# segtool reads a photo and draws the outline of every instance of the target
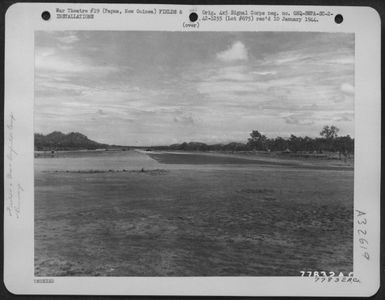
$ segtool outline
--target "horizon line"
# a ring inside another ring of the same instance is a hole
[[[89,136],[78,131],[71,131],[67,133],[57,130],[55,130],[46,134],[35,132],[33,135],[38,134],[46,136],[55,132],[61,133],[65,135],[68,135],[72,133],[76,133],[81,134],[91,140],[100,144],[105,144],[109,146],[130,147],[159,147],[175,145],[179,145],[185,143],[189,144],[190,143],[198,143],[208,145],[208,146],[213,145],[226,145],[232,143],[248,144],[247,143],[249,137],[246,138],[246,140],[232,140],[217,142],[204,142],[196,140],[186,140],[181,142],[177,142],[164,144],[148,144],[134,145],[136,144],[126,145],[118,143],[112,143],[100,142],[93,139],[89,137]],[[299,138],[312,138],[310,139],[323,138],[318,134],[317,136],[301,135],[290,134],[287,137],[279,135],[273,136],[269,136],[260,131],[260,133],[269,139],[281,138],[284,139],[289,139],[292,135]],[[349,136],[350,138],[355,139],[355,137],[350,134],[338,136],[336,137],[345,137]]]

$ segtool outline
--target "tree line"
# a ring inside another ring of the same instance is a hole
[[[45,135],[37,133],[34,134],[34,146],[35,150],[41,151],[72,150],[85,149],[92,150],[96,149],[105,148],[109,145],[99,143],[91,140],[86,136],[82,134],[77,132],[72,132],[67,134],[57,131],[52,132],[52,133]]]
[[[324,126],[320,133],[319,137],[312,138],[307,136],[303,137],[292,135],[288,138],[279,137],[269,138],[257,130],[253,130],[245,143],[232,142],[227,144],[214,144],[210,145],[198,142],[175,144],[168,146],[164,146],[152,147],[161,150],[173,150],[196,151],[271,151],[294,152],[311,152],[315,153],[336,152],[345,156],[354,153],[354,139],[348,135],[344,136],[338,136],[339,129],[333,125],[331,126]]]

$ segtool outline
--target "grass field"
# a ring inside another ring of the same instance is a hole
[[[299,276],[301,271],[318,271],[351,272],[353,267],[353,168],[319,167],[320,163],[303,167],[302,162],[280,163],[255,162],[249,163],[232,156],[207,155],[203,158],[193,155],[151,153],[150,155],[133,151],[115,154],[108,153],[89,158],[86,164],[80,164],[76,157],[35,159],[35,275],[40,276]]]

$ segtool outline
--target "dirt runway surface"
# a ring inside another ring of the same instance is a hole
[[[75,157],[44,159],[35,159],[35,275],[40,276],[299,276],[301,271],[316,271],[351,272],[353,267],[353,170],[316,169],[273,166],[264,167],[257,164],[235,164],[220,163],[189,166],[191,164],[170,164],[150,159],[146,154],[129,151],[114,158],[109,157],[101,162],[105,154],[89,159],[89,165],[83,164],[80,169]],[[142,160],[147,166],[141,171]],[[121,172],[129,169],[138,171]]]

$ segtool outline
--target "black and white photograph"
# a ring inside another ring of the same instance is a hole
[[[225,32],[117,31],[66,31],[35,31],[34,156],[34,276],[301,276],[301,272],[314,271],[349,275],[353,270],[353,216],[355,141],[354,111],[355,95],[355,33],[311,32]]]
[[[16,3],[8,8],[5,18],[4,77],[4,285],[10,293],[18,295],[48,295],[276,297],[287,296],[368,297],[376,294],[380,287],[381,103],[381,22],[378,12],[370,7],[331,6],[207,5],[79,3]]]

